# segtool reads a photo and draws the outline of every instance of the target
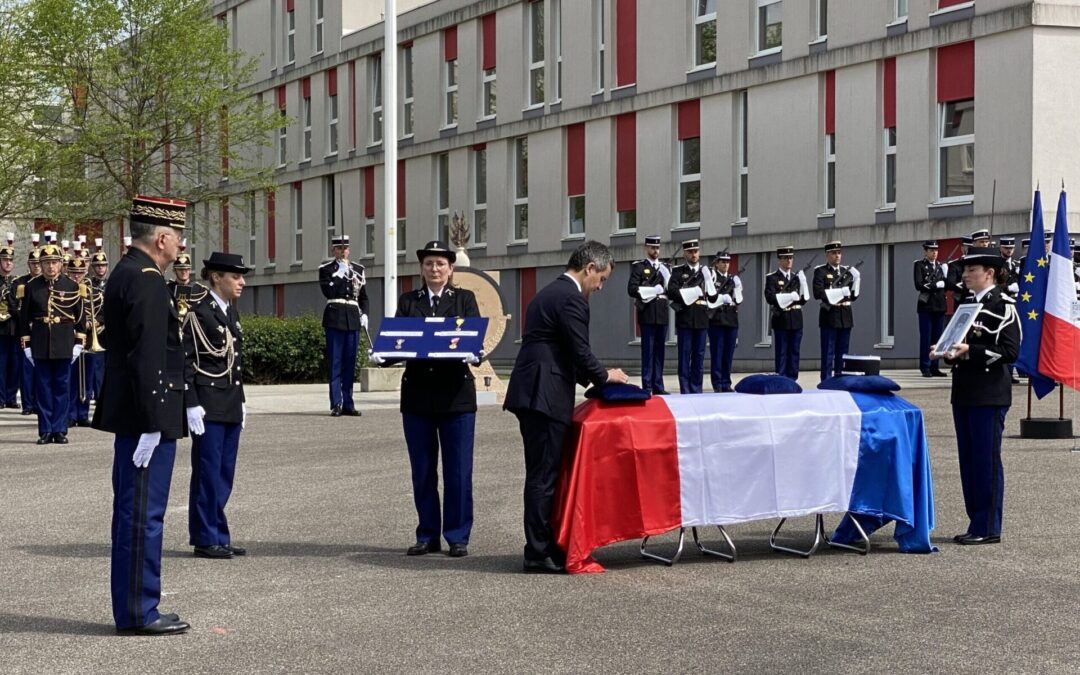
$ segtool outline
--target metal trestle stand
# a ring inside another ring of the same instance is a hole
[[[736,547],[723,526],[716,525],[730,554],[709,548],[701,543],[697,527],[690,527],[696,548],[704,555],[710,555],[721,558],[729,562],[735,562],[737,555]],[[672,566],[680,559],[685,543],[685,533],[687,528],[681,527],[679,531],[678,544],[674,554],[670,559],[646,550],[648,542],[651,537],[645,537],[641,542],[639,551],[643,557],[663,563],[668,566]]]
[[[862,526],[855,517],[850,514],[851,520],[860,536],[861,545],[844,544],[831,541],[825,533],[823,515],[818,513],[815,517],[814,540],[810,549],[802,550],[776,544],[776,537],[788,518],[782,518],[770,535],[769,544],[774,551],[781,552],[808,558],[818,550],[821,544],[825,543],[832,547],[854,551],[866,556],[870,551],[871,546],[869,538]]]

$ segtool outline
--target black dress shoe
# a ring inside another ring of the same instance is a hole
[[[80,419],[75,421],[74,426],[79,427],[90,427],[91,422],[87,419]]]
[[[50,434],[41,434],[36,442],[37,445],[43,445],[51,443],[52,435]]]
[[[1020,379],[1014,376],[1014,377],[1011,378],[1011,383],[1014,384],[1019,384],[1021,383]]]
[[[997,544],[1001,542],[1000,535],[986,535],[984,536],[968,534],[966,537],[962,535],[956,539],[956,543],[963,545],[972,545]]]
[[[431,542],[419,540],[406,550],[406,555],[411,556],[426,555],[424,554],[438,552],[441,550],[439,541],[433,541]]]
[[[525,573],[558,574],[565,574],[565,568],[548,557],[541,560],[536,560],[524,559],[523,568]]]
[[[62,432],[59,432],[51,434],[51,442],[57,444],[68,444],[69,442],[68,438],[66,433]]]
[[[346,416],[351,416],[358,417],[362,415],[362,413],[355,409],[341,409],[341,415]]]
[[[331,409],[330,416],[333,417],[338,417],[342,415],[342,409],[339,407],[335,407]]]
[[[159,619],[149,624],[138,627],[126,629],[118,629],[117,633],[121,635],[140,635],[149,636],[179,634],[184,632],[191,628],[189,624],[179,619],[176,615],[162,615]]]
[[[20,405],[16,402],[11,402],[6,405],[6,408],[11,409],[19,409]]]
[[[24,409],[21,411],[21,415],[28,416],[34,414],[33,410]]]
[[[247,552],[246,548],[241,547],[232,545],[226,545],[222,547],[226,549],[234,556],[246,556]]]
[[[931,373],[933,377],[948,377],[948,374],[939,370],[937,371],[932,371],[932,373]]]
[[[932,378],[933,374],[930,372],[924,372],[920,375],[924,378]]]
[[[670,395],[668,394],[670,393],[665,390],[661,389],[657,389],[652,392],[655,395]]]
[[[464,557],[468,555],[467,544],[456,543],[449,546],[448,557]]]
[[[211,546],[194,546],[194,553],[195,557],[199,557],[213,559],[228,559],[233,557],[232,551],[226,547],[217,545]]]

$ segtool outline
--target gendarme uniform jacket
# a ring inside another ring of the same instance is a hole
[[[985,294],[981,302],[982,307],[964,342],[970,346],[966,358],[945,361],[954,366],[951,396],[951,404],[961,406],[1011,406],[1012,387],[1008,364],[1014,363],[1018,355],[1021,336],[1021,329],[1014,300],[997,287],[993,287]],[[968,295],[963,304],[978,303],[974,294]]]
[[[962,267],[958,260],[947,264],[946,289],[952,291],[955,304],[959,304],[968,294],[967,288],[962,279]]]
[[[105,352],[104,380],[92,423],[93,428],[123,436],[133,436],[160,431],[164,440],[178,439],[186,436],[184,352],[182,344],[180,320],[164,279],[153,260],[134,245],[125,254],[114,269],[107,286],[103,303],[105,324],[111,326],[109,347]]]
[[[222,307],[208,292],[200,301],[193,303],[185,318],[183,327],[186,356],[187,407],[203,406],[207,421],[239,425],[243,420],[243,405],[245,401],[241,369],[241,358],[243,337],[237,309],[231,306]]]
[[[737,275],[716,273],[714,275],[714,281],[718,296],[719,306],[712,309],[709,323],[714,326],[731,327],[738,327],[738,307],[743,299],[741,281]]]
[[[915,288],[918,292],[917,307],[917,313],[944,314],[947,308],[945,295],[946,291],[945,283],[940,289],[937,285],[938,281],[945,282],[947,275],[945,265],[922,258],[914,262],[913,269],[913,279]]]
[[[21,306],[22,347],[30,346],[34,360],[59,359],[72,359],[75,343],[83,344],[85,340],[85,315],[83,309],[83,300],[80,294],[80,285],[63,275],[50,282],[43,275],[33,279],[26,285]]]
[[[848,266],[841,265],[836,267],[826,264],[815,268],[813,280],[813,296],[820,301],[819,318],[819,327],[830,328],[853,328],[853,315],[851,307],[852,302],[858,298],[854,288],[855,276]],[[835,304],[830,303],[824,290],[848,288],[851,295]]]
[[[696,271],[689,264],[683,263],[672,268],[670,280],[667,289],[667,294],[675,311],[675,322],[678,329],[706,329],[709,322],[709,315],[708,302],[716,300],[719,294],[707,295],[705,275],[712,273],[703,265],[699,265]],[[702,289],[703,295],[687,307],[683,302],[679,290],[697,287]]]
[[[402,380],[400,411],[407,414],[425,415],[475,412],[477,408],[474,376],[469,366],[461,362],[434,360],[410,360],[406,364]],[[474,292],[468,290],[446,286],[439,297],[438,304],[433,310],[426,287],[402,294],[399,299],[396,317],[480,317]]]
[[[774,330],[801,330],[803,326],[803,314],[802,309],[806,302],[803,298],[803,290],[801,280],[797,272],[792,271],[788,277],[781,270],[777,269],[765,277],[764,298],[770,306],[770,327]],[[800,293],[800,298],[785,308],[781,308],[776,296],[780,293]],[[807,298],[809,294],[809,289],[805,289]]]
[[[322,324],[324,328],[351,331],[359,331],[361,327],[360,320],[361,314],[368,314],[368,298],[366,290],[366,280],[364,266],[354,262],[348,261],[344,277],[334,276],[339,270],[338,262],[334,257],[320,264],[319,277],[320,288],[327,302],[323,315]]]
[[[640,287],[645,287],[661,285],[666,293],[666,286],[662,270],[667,273],[667,266],[659,260],[654,264],[648,260],[643,260],[632,263],[627,289],[628,293],[634,299],[639,325],[667,325],[669,321],[669,306],[667,298],[661,294],[647,303],[642,300],[638,292]]]
[[[7,316],[6,320],[1,314],[0,317],[0,336],[5,337],[11,337],[16,336],[20,333],[17,329],[18,323],[18,311],[17,302],[15,296],[15,278],[11,275],[0,277],[0,310],[4,310]]]

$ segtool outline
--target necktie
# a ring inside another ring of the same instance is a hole
[[[436,310],[439,304],[440,296],[438,295],[433,295],[431,298],[431,308],[433,315]]]

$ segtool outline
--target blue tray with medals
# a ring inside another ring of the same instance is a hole
[[[452,360],[460,361],[479,354],[483,349],[488,321],[487,317],[390,317],[383,320],[373,342],[372,354],[386,361],[399,361],[421,359]]]

